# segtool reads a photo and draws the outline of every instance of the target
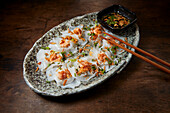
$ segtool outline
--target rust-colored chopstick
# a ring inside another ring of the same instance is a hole
[[[100,37],[108,41],[116,46],[120,47],[121,48],[134,55],[142,59],[151,64],[155,66],[163,71],[164,71],[170,74],[170,70],[169,70],[166,68],[154,62],[143,56],[128,49],[120,45],[113,40],[114,41],[109,40],[106,38],[102,36]],[[109,34],[109,36],[113,37],[112,36],[112,35]],[[106,34],[106,33],[105,32],[105,34]],[[108,33],[107,32],[107,34],[108,34]],[[121,41],[122,43],[122,40]],[[129,43],[128,44],[129,46]]]
[[[120,39],[105,32],[103,33],[123,43],[129,46],[142,53],[152,58],[165,65],[169,67],[170,67],[170,63],[167,62],[149,53],[139,48],[124,41]]]

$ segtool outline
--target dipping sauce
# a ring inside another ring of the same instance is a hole
[[[107,23],[107,24],[115,29],[120,28],[122,28],[126,26],[130,23],[130,20],[123,16],[117,13],[111,13],[103,17],[103,21]]]

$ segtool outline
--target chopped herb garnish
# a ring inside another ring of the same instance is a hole
[[[116,48],[116,46],[112,46],[111,50],[117,49]]]
[[[50,49],[49,47],[41,47],[41,49],[47,50],[51,50]]]
[[[76,44],[77,46],[81,46],[77,43]]]
[[[110,48],[107,48],[108,51],[110,51]]]
[[[89,27],[83,27],[83,30],[91,30],[91,28]]]
[[[70,53],[72,57],[73,55],[73,54],[70,50],[69,55]]]
[[[76,72],[78,72],[78,69],[76,69]]]
[[[107,21],[108,25],[110,22],[109,18]]]
[[[113,55],[116,51],[114,50],[112,50]]]
[[[91,33],[91,36],[94,36],[95,34],[96,33]]]
[[[95,61],[93,58],[92,61]]]
[[[105,71],[105,70],[103,70],[102,72],[104,75]]]
[[[112,61],[109,61],[108,64],[111,65],[112,63]]]
[[[118,59],[118,62],[122,61],[121,60],[121,59],[122,58]]]
[[[94,66],[92,66],[92,69],[95,70],[97,68]]]
[[[75,62],[77,60],[75,59],[70,59],[71,62]]]
[[[48,66],[46,67],[48,67],[52,64],[48,64]]]
[[[61,67],[58,68],[61,70]]]
[[[94,33],[90,33],[92,34],[88,33],[89,36],[94,36],[96,34]]]
[[[61,51],[62,57],[61,61],[63,62],[65,59],[65,55],[63,55],[67,52],[64,51],[62,53]]]
[[[94,43],[95,48],[96,47],[98,43],[96,43],[98,42]]]
[[[116,56],[111,56],[112,59],[116,58],[114,57]]]
[[[108,61],[110,59],[106,58],[104,59]]]
[[[76,73],[74,73],[74,76],[76,76]]]
[[[90,24],[89,27],[92,27],[94,25]]]
[[[112,20],[116,18],[115,17],[113,14],[111,17]]]
[[[99,46],[100,49],[102,46]]]
[[[71,40],[72,41],[74,41],[73,37]]]
[[[100,70],[104,75],[105,70],[104,69],[100,69]]]
[[[82,55],[85,56],[86,55],[83,51]]]
[[[79,72],[78,76],[82,75],[80,74]]]
[[[106,34],[103,35],[106,36]]]
[[[66,53],[64,50],[63,52],[61,52],[62,55]]]
[[[116,60],[114,64],[117,65],[118,63],[117,64]]]
[[[83,30],[87,30],[87,28],[85,27],[83,27]]]
[[[87,27],[87,30],[91,30],[91,28]]]
[[[50,83],[50,81],[46,81],[46,83]]]

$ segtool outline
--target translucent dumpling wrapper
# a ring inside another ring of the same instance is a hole
[[[41,71],[43,71],[50,63],[45,59],[46,55],[46,54],[50,54],[50,50],[48,50],[40,49],[37,54],[36,56],[38,64],[40,61],[40,64],[38,66]]]
[[[53,64],[46,70],[46,74],[48,81],[52,81],[55,80],[57,84],[57,86],[59,86],[63,88],[75,88],[75,87],[80,85],[80,82],[78,81],[73,77],[72,78],[72,74],[65,78],[61,79],[61,77],[59,77],[60,74],[66,70],[67,70],[67,69],[66,65],[61,65],[57,66],[54,64]],[[64,83],[66,79],[66,83],[64,85]]]
[[[71,36],[72,37],[78,40],[76,45],[80,46],[78,47],[83,47],[88,41],[88,39],[86,35],[87,33],[87,31],[83,31],[82,28],[84,26],[79,25],[81,26],[79,26],[75,28],[73,27],[68,30],[67,30],[63,32],[62,33],[61,37]],[[75,29],[78,28],[80,30],[81,34],[76,34],[74,33],[74,29]],[[69,31],[72,33],[67,32]]]
[[[112,66],[113,59],[112,61],[111,54],[111,53],[107,51],[103,52],[105,51],[99,50],[99,48],[93,48],[90,52],[92,56],[92,58],[96,59],[98,62],[101,69],[104,69],[104,67],[106,72],[110,70],[115,66],[113,64]],[[106,59],[107,57],[107,61]]]
[[[80,25],[76,27],[71,27],[67,30],[60,32],[62,34],[58,37],[55,37],[50,41],[48,47],[47,45],[48,50],[46,50],[40,49],[36,57],[37,57],[37,61],[40,62],[38,66],[41,71],[45,71],[46,76],[48,81],[55,81],[58,87],[65,88],[74,88],[80,85],[82,81],[86,82],[95,77],[99,75],[97,74],[102,74],[109,71],[115,67],[115,62],[117,63],[119,62],[117,56],[123,52],[121,49],[101,38],[100,36],[108,37],[99,31],[95,30],[97,28],[96,25],[91,26],[91,28],[86,28],[86,30],[84,29],[82,25]],[[115,42],[119,43],[118,41]],[[85,26],[88,27],[90,26]]]
[[[126,51],[120,48],[115,46],[116,45],[110,44],[107,40],[103,40],[102,43],[102,47],[100,47],[106,50],[108,49],[106,48],[110,48],[107,50],[113,55],[118,54],[116,55],[120,55],[122,52]],[[116,40],[113,40],[117,43],[120,44],[120,42]],[[125,44],[121,43],[122,46],[127,47]],[[109,38],[111,37],[106,37]],[[114,49],[113,50],[113,48],[114,48]]]
[[[55,51],[60,52],[62,52],[64,50],[66,52],[70,52],[71,50],[72,53],[76,53],[77,52],[77,48],[76,44],[71,41],[67,40],[64,41],[69,41],[69,46],[67,47],[61,47],[60,44],[60,42],[64,39],[60,38],[56,38],[50,41],[51,43],[50,45],[49,43],[49,48],[50,48]]]
[[[80,74],[76,74],[75,78],[80,81],[87,81],[94,77],[96,74],[96,73],[93,68],[94,66],[95,70],[98,69],[97,64],[96,62],[93,62],[91,57],[87,56],[88,57],[82,57],[81,60],[80,58],[78,63],[77,61],[77,68],[74,70],[78,69],[78,71],[81,70],[81,65],[83,64],[80,64],[81,61],[85,63],[89,63],[87,65],[89,66],[88,69],[89,70]],[[87,68],[85,67],[84,67],[82,68]]]

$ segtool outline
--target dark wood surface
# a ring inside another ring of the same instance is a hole
[[[170,62],[170,15],[169,17],[170,11],[168,0],[151,0],[153,1],[145,0],[61,0],[57,1],[51,0],[46,1],[44,0],[17,0],[2,0],[0,4],[0,113],[54,113],[52,112],[60,113],[138,113],[170,113],[170,76],[149,64],[134,56],[131,61],[123,71],[114,78],[113,77],[103,83],[92,89],[83,93],[61,98],[52,98],[40,96],[32,91],[26,84],[23,78],[22,67],[24,58],[26,54],[33,45],[36,40],[53,27],[67,20],[80,15],[101,10],[113,4],[120,4],[135,12],[138,18],[138,24],[140,28],[140,33],[141,37],[139,47],[163,59],[168,62]]]

